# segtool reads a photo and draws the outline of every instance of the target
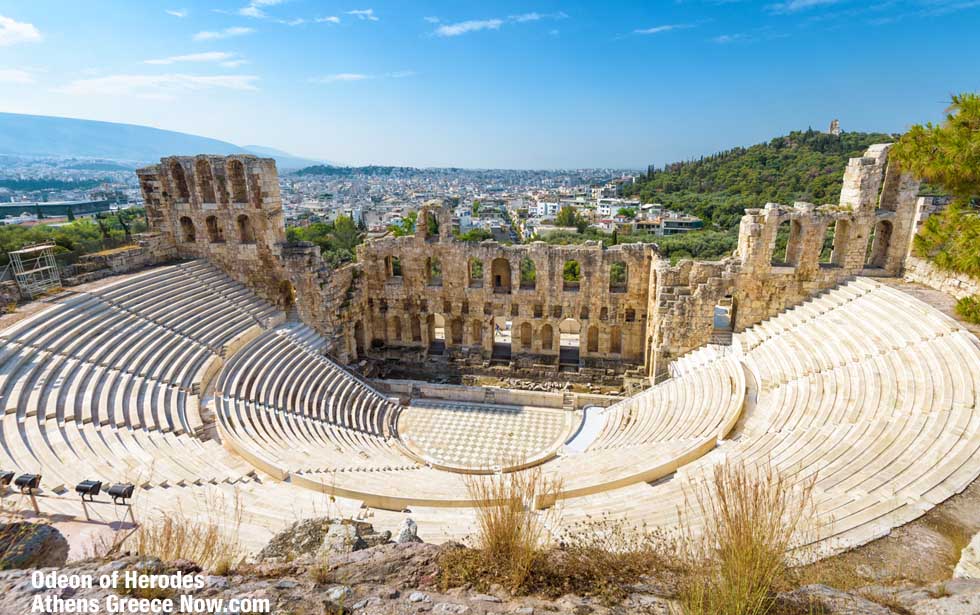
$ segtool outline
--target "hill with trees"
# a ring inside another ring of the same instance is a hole
[[[662,168],[652,168],[626,191],[627,196],[638,197],[644,202],[661,203],[671,209],[692,214],[705,220],[707,229],[726,230],[736,227],[746,208],[761,207],[770,202],[790,204],[797,200],[820,204],[837,201],[841,187],[842,176],[849,158],[860,156],[870,144],[894,141],[898,136],[879,133],[847,132],[835,135],[811,131],[798,131],[749,147],[739,147],[690,161],[671,163]]]

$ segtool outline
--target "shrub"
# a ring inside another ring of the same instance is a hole
[[[750,468],[742,464],[729,462],[715,466],[712,474],[694,494],[696,506],[690,507],[699,512],[704,526],[699,530],[684,522],[683,559],[688,566],[681,593],[681,601],[688,615],[764,615],[772,611],[776,590],[787,583],[788,560],[787,551],[805,528],[811,505],[814,481],[810,480],[797,487],[770,467]]]
[[[965,319],[965,320],[974,324],[980,324],[980,295],[975,295],[962,298],[956,303],[956,313]]]

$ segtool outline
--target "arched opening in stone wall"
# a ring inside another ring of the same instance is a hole
[[[520,327],[520,343],[522,352],[530,352],[532,349],[532,325],[528,322],[523,322]]]
[[[720,343],[731,344],[731,334],[733,330],[734,314],[734,298],[730,295],[726,295],[715,305],[713,313],[713,339],[714,343]]]
[[[541,327],[539,335],[540,337],[541,349],[544,351],[549,351],[553,350],[553,329],[550,324],[546,324]]]
[[[609,275],[609,292],[614,293],[625,293],[628,285],[628,267],[626,263],[621,261],[611,263]]]
[[[206,218],[206,225],[209,242],[214,243],[219,243],[224,242],[223,230],[219,224],[216,216],[211,215]]]
[[[364,356],[365,348],[365,335],[363,322],[359,320],[355,324],[354,330],[355,346],[356,352],[359,357]]]
[[[573,319],[564,319],[559,325],[559,360],[561,364],[572,365],[578,366],[580,358],[580,333],[581,327],[579,322]]]
[[[249,216],[243,214],[238,216],[237,221],[239,236],[240,243],[255,243],[255,234]]]
[[[230,187],[232,202],[237,203],[248,203],[247,188],[247,184],[244,167],[241,161],[233,159],[228,162],[228,179]]]
[[[436,257],[430,257],[426,259],[426,277],[427,285],[432,286],[442,286],[442,269],[440,260]]]
[[[210,164],[207,160],[201,159],[195,160],[195,170],[196,180],[201,192],[202,203],[217,203],[214,189],[213,176]]]
[[[431,242],[438,240],[440,231],[439,222],[437,217],[432,211],[426,211],[423,216],[423,220],[419,221],[424,225],[424,232],[426,240]]]
[[[635,322],[636,318],[636,313],[635,309],[627,307],[625,311],[624,318],[625,322]]]
[[[402,322],[400,316],[391,316],[389,319],[388,332],[389,330],[389,338],[388,340],[390,344],[400,344],[402,341]]]
[[[386,273],[388,278],[398,277],[398,278],[402,277],[402,269],[400,259],[400,257],[394,256],[387,256],[385,259]]]
[[[834,232],[833,245],[830,260],[831,264],[838,266],[843,266],[844,264],[850,240],[852,226],[850,221],[844,219],[840,219],[835,223]]]
[[[600,310],[600,320],[603,321],[608,321],[608,307],[603,306]]]
[[[597,326],[593,325],[588,328],[587,333],[587,351],[591,353],[598,353],[598,340],[599,334]]]
[[[471,346],[482,347],[483,343],[483,322],[478,319],[471,320],[470,343]]]
[[[463,344],[463,320],[459,317],[455,317],[450,322],[450,338],[452,345],[459,346]]]
[[[580,310],[579,316],[580,320],[589,320],[590,316],[590,311],[588,306],[582,306]]]
[[[189,191],[183,167],[178,161],[172,161],[170,164],[170,174],[177,193],[178,200],[185,202],[189,200]]]
[[[421,316],[410,316],[411,326],[411,332],[412,342],[419,343],[422,341],[421,331],[422,329],[422,323]]]
[[[777,266],[786,266],[793,267],[797,265],[802,245],[802,224],[796,220],[784,220],[779,226],[775,235],[771,263]]]
[[[445,318],[440,314],[430,314],[427,319],[427,323],[429,344],[429,350],[430,354],[442,354],[445,349]]]
[[[511,331],[511,323],[507,321],[505,317],[496,315],[493,319],[493,325],[494,329],[492,354],[494,359],[510,359],[511,355],[512,338]]]
[[[483,288],[484,276],[483,263],[479,258],[471,257],[468,261],[468,288]]]
[[[182,239],[183,243],[194,243],[196,239],[196,230],[193,221],[188,216],[182,216],[180,220]]]
[[[885,266],[887,259],[893,228],[891,221],[887,220],[880,220],[874,225],[871,236],[869,237],[866,266],[873,268],[881,268]]]
[[[613,354],[622,354],[622,333],[619,326],[614,326],[610,328],[610,345],[609,352]]]
[[[575,260],[569,260],[564,263],[562,272],[563,290],[570,291],[578,291],[582,274],[579,262]]]
[[[508,260],[504,258],[495,258],[491,264],[491,272],[493,283],[493,289],[494,293],[510,294],[511,290],[511,273],[510,264]]]
[[[520,289],[525,290],[534,290],[536,287],[536,267],[533,260],[528,257],[523,257],[520,262]]]
[[[824,227],[823,238],[819,260],[820,264],[825,265],[833,265],[833,254],[836,231],[835,223],[831,222]]]

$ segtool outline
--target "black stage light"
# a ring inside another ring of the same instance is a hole
[[[22,493],[29,493],[39,488],[41,478],[41,474],[23,474],[15,479],[14,484],[19,488]]]
[[[102,485],[101,481],[86,480],[76,484],[75,491],[81,496],[83,501],[94,501],[94,497],[100,494]]]
[[[126,500],[132,498],[134,491],[134,485],[127,483],[118,483],[113,485],[109,488],[108,493],[112,498],[114,504],[120,504],[119,500],[122,500],[121,504],[126,504]]]

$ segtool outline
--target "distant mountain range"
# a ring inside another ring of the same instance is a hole
[[[275,158],[280,169],[296,169],[323,162],[294,156],[283,151],[261,146],[239,146],[229,142],[184,133],[128,124],[45,116],[5,113],[0,113],[0,155],[32,157],[85,158],[131,163],[151,163],[170,155],[216,154],[221,155],[244,153]]]

